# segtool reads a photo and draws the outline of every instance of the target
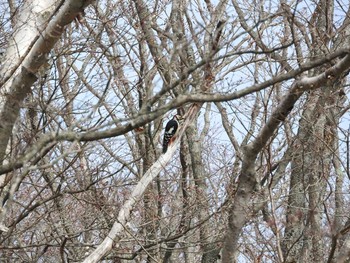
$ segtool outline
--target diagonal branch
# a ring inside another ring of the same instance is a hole
[[[129,199],[124,204],[119,212],[117,219],[104,241],[84,260],[84,263],[90,263],[97,262],[105,256],[112,248],[114,242],[118,243],[121,238],[125,226],[130,219],[131,212],[136,203],[140,201],[149,184],[154,180],[161,170],[170,160],[179,144],[180,144],[181,138],[189,124],[195,121],[196,116],[203,104],[204,103],[193,103],[185,115],[183,116],[185,120],[179,131],[174,143],[170,145],[166,153],[160,156],[157,160],[144,175],[134,189]],[[214,79],[212,75],[212,71],[209,62],[205,69],[205,75],[206,77],[202,84],[201,90],[205,92],[210,89]],[[217,30],[216,45],[213,46],[212,51],[209,55],[211,58],[217,53],[217,45],[223,28],[221,23]]]
[[[170,160],[174,153],[180,143],[182,135],[189,124],[195,120],[196,115],[200,109],[200,105],[196,104],[193,104],[185,116],[184,115],[185,120],[174,142],[169,147],[166,153],[160,156],[158,159],[143,176],[133,190],[130,197],[124,204],[120,210],[118,214],[117,219],[114,224],[104,241],[82,262],[87,263],[97,262],[101,259],[112,249],[114,242],[118,243],[122,236],[126,225],[130,219],[131,213],[134,207],[141,199],[148,186],[157,176]]]

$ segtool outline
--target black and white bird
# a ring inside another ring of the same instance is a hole
[[[168,147],[172,141],[177,131],[180,124],[181,119],[182,121],[182,116],[180,115],[175,115],[166,125],[164,133],[163,142],[163,153],[166,153]]]

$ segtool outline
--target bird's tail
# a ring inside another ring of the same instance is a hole
[[[165,154],[167,150],[168,146],[167,144],[163,144],[163,154]]]

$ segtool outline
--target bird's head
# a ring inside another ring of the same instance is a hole
[[[174,115],[173,119],[178,120],[176,121],[180,121],[183,120],[183,116],[178,114],[177,114],[175,115]]]

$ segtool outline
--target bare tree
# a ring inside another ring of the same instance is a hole
[[[311,262],[346,262],[350,254],[349,245],[348,189],[349,181],[348,73],[350,66],[349,43],[349,4],[336,1],[297,2],[245,1],[124,1],[24,1],[1,1],[0,48],[3,54],[0,58],[0,188],[1,212],[0,257],[3,262],[24,261],[66,262],[73,261],[96,262],[102,259],[111,262]],[[184,120],[173,142],[164,155],[161,150],[163,124],[176,113],[184,116]]]

